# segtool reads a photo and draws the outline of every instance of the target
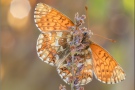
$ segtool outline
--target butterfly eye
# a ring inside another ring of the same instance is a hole
[[[84,32],[84,37],[87,33],[88,32]]]

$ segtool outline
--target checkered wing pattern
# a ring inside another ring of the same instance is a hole
[[[69,45],[68,43],[71,39],[71,37],[69,33],[67,32],[47,32],[49,33],[44,33],[40,34],[38,39],[37,42],[37,52],[40,59],[45,62],[53,66],[54,66],[58,63],[59,63],[62,58],[66,55],[68,54],[70,49],[69,50]]]
[[[125,74],[123,70],[112,56],[104,49],[98,45],[92,42],[91,41],[90,47],[92,51],[93,63],[93,67],[94,73],[97,79],[102,82],[105,83],[109,84],[113,84],[123,81],[125,78]]]
[[[38,3],[35,9],[34,16],[34,18],[36,25],[40,31],[44,33],[44,32],[55,31],[63,31],[68,30],[69,25],[70,26],[73,26],[74,25],[72,21],[66,16],[61,13],[57,10],[53,8],[48,5],[42,3]]]
[[[92,64],[91,55],[89,51],[90,51],[89,49],[87,50],[83,50],[81,54],[76,56],[82,57],[79,59],[81,60],[76,60],[80,62],[76,63],[78,67],[81,67],[77,69],[78,70],[73,72],[76,72],[76,79],[79,85],[84,85],[88,83],[92,80],[93,76]],[[71,70],[72,72],[71,68],[68,67],[71,67],[69,62],[71,62],[72,58],[71,60],[71,55],[69,54],[65,59],[65,60],[62,64],[58,66],[57,70],[60,76],[66,83],[70,84],[72,82],[71,79],[72,77]],[[80,72],[77,72],[78,71]]]
[[[72,36],[70,32],[68,30],[70,26],[74,26],[74,23],[67,17],[57,10],[47,5],[42,3],[38,3],[35,9],[34,16],[34,18],[36,25],[41,32],[41,33],[38,38],[37,43],[37,53],[40,59],[50,65],[58,67],[57,68],[57,70],[60,76],[65,82],[69,84],[72,83],[72,77],[73,79],[71,72],[72,71],[71,68],[72,67],[71,64],[72,59],[71,56],[71,48],[69,42],[73,41],[72,40]],[[77,70],[73,71],[75,72],[76,79],[78,84],[80,85],[84,85],[88,83],[92,80],[93,76],[93,72],[94,70],[95,77],[100,81],[104,83],[110,84],[114,84],[119,82],[125,79],[125,75],[126,76],[124,72],[120,66],[112,56],[104,49],[98,45],[89,40],[89,37],[86,37],[85,34],[82,41],[84,42],[83,44],[84,46],[87,41],[88,45],[88,48],[82,49],[82,51],[78,52],[80,53],[75,55],[76,59],[78,57],[80,58],[75,62]]]

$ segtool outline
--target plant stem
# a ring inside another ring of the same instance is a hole
[[[74,77],[75,77],[74,70],[74,53],[75,55],[74,51],[75,52],[73,47],[73,52],[71,50],[72,61],[72,65],[71,63],[72,67],[72,73],[71,71],[72,75],[72,81],[71,86],[71,90],[74,90],[74,80],[75,82]],[[75,40],[74,41],[75,38],[73,34],[73,39],[72,43],[73,41],[72,47],[76,46],[75,45],[74,43],[76,42],[74,42]]]

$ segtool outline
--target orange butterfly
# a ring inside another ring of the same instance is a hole
[[[72,40],[72,36],[70,32],[67,32],[69,26],[74,26],[74,23],[67,17],[55,9],[47,5],[42,3],[38,3],[35,9],[34,16],[35,21],[36,25],[41,32],[41,33],[38,38],[37,43],[37,53],[40,59],[45,62],[53,66],[56,66],[59,74],[64,81],[69,84],[71,83],[70,80],[69,80],[72,75],[70,70],[67,67],[67,63],[64,61],[67,61],[71,59],[71,55],[70,46],[68,43],[69,42]],[[94,72],[95,77],[100,81],[104,83],[110,84],[114,84],[119,82],[125,79],[125,74],[121,67],[119,65],[111,55],[104,49],[98,45],[91,41],[89,43],[89,47],[85,49],[83,49],[81,56],[83,58],[83,62],[82,62],[84,66],[81,70],[80,74],[78,76],[79,83],[80,85],[84,85],[88,83],[92,80],[93,74]]]

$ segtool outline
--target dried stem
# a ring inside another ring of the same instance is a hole
[[[74,76],[75,78],[74,69],[74,65],[72,65],[72,76],[73,78],[71,85],[71,90],[74,90]],[[72,64],[74,63],[74,55],[72,55]]]
[[[74,80],[75,82],[74,78],[75,76],[74,69],[74,56],[75,52],[74,54],[75,50],[74,52],[75,49],[73,49],[71,53],[72,61],[71,66],[72,64],[71,74],[72,72],[72,77],[71,90],[74,90]],[[71,48],[74,48],[75,44],[74,45],[75,39],[74,34],[73,37]]]

